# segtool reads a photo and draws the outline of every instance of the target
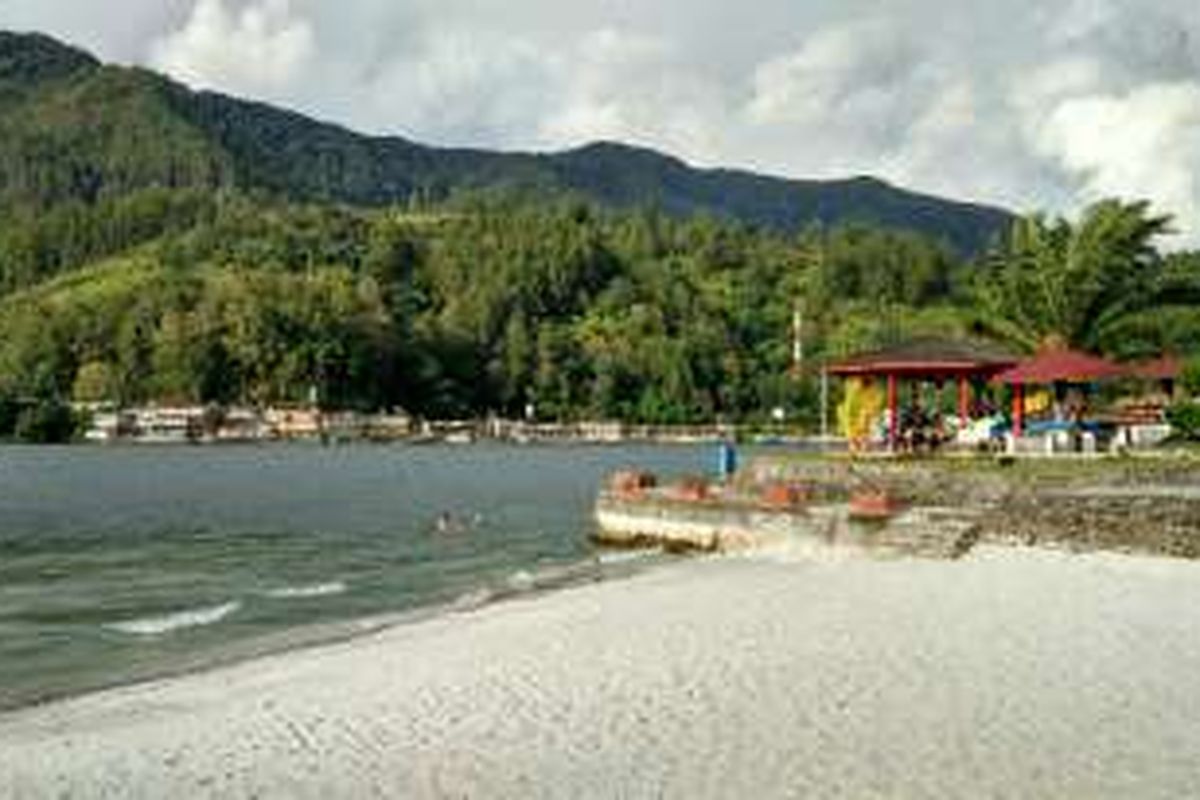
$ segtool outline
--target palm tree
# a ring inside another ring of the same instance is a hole
[[[1101,346],[1105,351],[1131,358],[1169,352],[1179,355],[1192,353],[1200,356],[1200,252],[1171,254],[1167,257],[1151,288],[1151,299],[1140,307],[1122,315],[1104,327],[1101,333]]]
[[[1018,220],[1005,241],[991,253],[974,286],[973,295],[983,328],[1028,350],[1052,339],[1086,350],[1099,350],[1120,320],[1145,309],[1154,301],[1166,263],[1154,245],[1157,238],[1170,232],[1170,217],[1152,215],[1147,201],[1104,200],[1088,208],[1078,223],[1035,215]]]

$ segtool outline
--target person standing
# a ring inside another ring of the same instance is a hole
[[[730,481],[737,470],[737,455],[735,446],[732,440],[728,437],[724,437],[719,441],[718,456],[718,473],[720,480],[724,483]]]

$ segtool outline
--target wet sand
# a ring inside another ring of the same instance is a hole
[[[1200,794],[1200,564],[1190,561],[983,548],[960,562],[736,559],[696,561],[622,581],[590,585],[418,622],[340,644],[275,656],[219,670],[93,695],[0,717],[0,797],[850,797],[1180,797]]]

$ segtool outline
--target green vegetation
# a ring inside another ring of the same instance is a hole
[[[1015,347],[1036,342],[1045,331],[1022,322],[1031,304],[1014,302],[1005,321],[980,276],[1013,271],[1034,285],[1038,273],[1023,261],[1005,262],[1002,245],[980,267],[917,235],[857,226],[784,235],[704,218],[681,221],[653,212],[611,213],[569,203],[534,206],[482,202],[418,214],[284,203],[235,194],[151,191],[75,209],[75,231],[123,232],[128,246],[109,233],[45,238],[42,261],[0,260],[2,286],[23,286],[0,300],[0,396],[27,400],[268,404],[305,402],[314,394],[325,407],[370,409],[399,406],[429,416],[521,415],[530,404],[542,419],[611,418],[668,424],[728,419],[760,422],[774,406],[788,408],[794,420],[813,421],[817,396],[812,375],[791,378],[790,328],[794,303],[804,305],[807,355],[814,360],[919,335],[974,336],[1019,331],[1006,340]],[[1111,294],[1122,310],[1103,312],[1114,327],[1140,317],[1139,356],[1158,348],[1197,350],[1196,329],[1146,315],[1149,304],[1126,304],[1125,294]],[[1141,249],[1146,275],[1170,275],[1176,288],[1200,287],[1200,258],[1160,255]],[[1128,279],[1129,262],[1113,258],[1097,268],[1097,282]],[[42,275],[28,273],[28,263],[46,264]],[[1060,266],[1040,265],[1051,280]]]
[[[1179,383],[1184,397],[1168,410],[1167,417],[1169,422],[1175,430],[1180,439],[1200,444],[1200,354],[1187,362],[1180,377]]]
[[[191,203],[160,204],[144,229],[169,232],[108,259],[83,268],[47,270],[47,278],[0,300],[0,395],[135,402],[303,402],[315,391],[325,406],[370,408],[398,405],[429,415],[520,414],[531,403],[544,418],[602,417],[679,422],[746,416],[776,405],[800,406],[806,387],[785,377],[790,358],[787,334],[794,297],[842,291],[850,302],[863,304],[886,283],[882,303],[927,291],[922,282],[945,280],[953,262],[942,250],[911,235],[859,230],[792,238],[706,220],[678,222],[654,213],[604,215],[577,204],[538,208],[479,206],[467,212],[415,215],[257,202],[241,197],[217,197]],[[878,265],[867,253],[885,250],[906,254]],[[126,214],[141,214],[142,205],[128,204]],[[812,260],[824,251],[824,268]]]
[[[1172,340],[1191,337],[1190,346],[1200,345],[1197,266],[1193,258],[1163,259],[1156,248],[1156,240],[1169,231],[1169,218],[1152,215],[1147,203],[1109,200],[1090,207],[1077,225],[1062,219],[1048,220],[1038,214],[1018,222],[1000,247],[995,248],[977,279],[974,294],[998,334],[1032,347],[1052,338],[1076,347],[1127,356],[1158,352]]]
[[[601,418],[656,423],[766,421],[771,408],[784,407],[793,421],[814,422],[818,393],[812,373],[790,376],[792,309],[802,304],[808,363],[917,335],[991,338],[1028,350],[1050,336],[1122,357],[1200,352],[1200,254],[1161,255],[1156,241],[1168,224],[1140,203],[1101,202],[1077,224],[1029,217],[975,257],[972,249],[998,229],[991,213],[908,195],[865,180],[838,189],[728,173],[700,173],[656,154],[606,144],[554,158],[433,151],[396,140],[367,139],[278,110],[186,90],[143,71],[108,68],[50,41],[0,34],[0,435],[57,441],[70,433],[67,402],[273,404],[317,402],[329,409],[401,408],[432,417],[536,414],[542,420]]]
[[[1172,406],[1167,413],[1167,419],[1180,438],[1193,442],[1200,442],[1200,404],[1193,402],[1183,401]]]
[[[1180,386],[1187,395],[1194,398],[1200,398],[1200,354],[1189,360],[1185,365],[1180,378]]]
[[[0,210],[16,206],[39,212],[70,199],[86,203],[152,188],[262,192],[296,201],[384,207],[412,202],[441,204],[458,195],[485,191],[541,201],[566,198],[615,209],[655,208],[679,218],[702,214],[791,232],[813,222],[828,227],[853,222],[919,231],[967,253],[979,252],[1012,218],[1003,210],[953,202],[903,191],[872,179],[822,182],[785,180],[730,170],[696,170],[673,158],[648,150],[603,142],[552,156],[426,147],[400,138],[363,136],[280,109],[205,92],[197,93],[145,70],[102,66],[88,55],[43,37],[0,33]]]

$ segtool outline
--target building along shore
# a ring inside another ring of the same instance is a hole
[[[726,425],[670,426],[638,425],[608,421],[585,421],[565,423],[542,423],[494,418],[475,420],[419,420],[403,412],[380,413],[330,412],[309,407],[257,409],[244,407],[154,406],[116,409],[108,405],[84,404],[75,408],[88,422],[83,439],[95,443],[204,443],[286,441],[391,441],[464,443],[482,440],[527,443],[577,442],[607,444],[634,442],[687,443],[711,442],[739,435],[735,427]]]

